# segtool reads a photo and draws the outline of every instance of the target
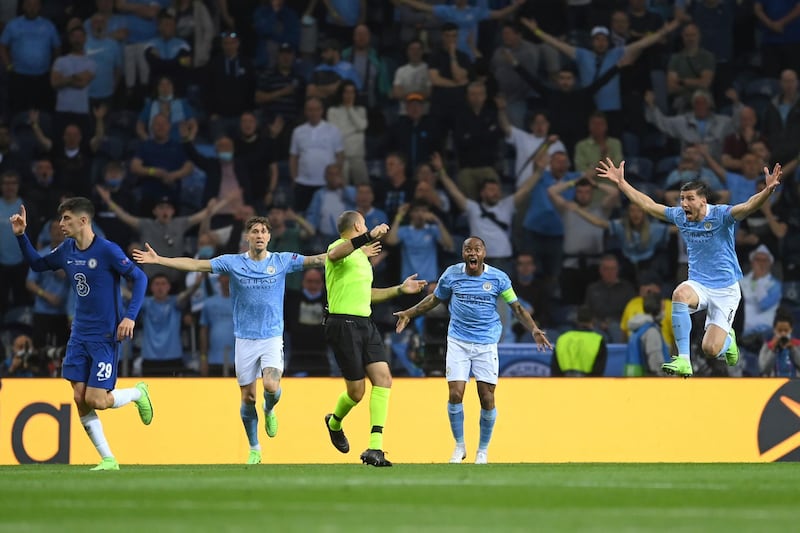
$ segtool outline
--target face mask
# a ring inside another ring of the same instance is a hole
[[[201,259],[208,259],[212,257],[214,253],[215,249],[212,245],[206,245],[198,248],[198,257]]]
[[[23,357],[28,353],[27,350],[19,350],[15,352],[15,356],[18,357]]]
[[[74,149],[65,149],[65,153],[67,157],[72,158],[76,156],[79,152],[80,150],[81,149],[78,148]]]
[[[123,178],[118,178],[110,179],[106,178],[105,182],[109,187],[115,188],[119,187],[122,183],[123,182]]]
[[[167,95],[161,95],[159,96],[159,100],[163,102],[171,102],[173,99],[173,95],[171,94]]]
[[[233,152],[220,152],[219,151],[218,156],[220,160],[225,162],[229,162],[233,160]]]
[[[37,180],[41,185],[45,185],[46,186],[51,184],[53,180],[53,175],[48,175],[50,176],[37,176]]]

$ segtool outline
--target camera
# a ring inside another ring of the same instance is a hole
[[[789,345],[791,341],[790,337],[783,336],[785,337],[780,337],[777,344],[782,348],[783,348]]]

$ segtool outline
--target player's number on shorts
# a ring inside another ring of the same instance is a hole
[[[77,273],[74,275],[75,285],[75,289],[78,296],[84,297],[90,293],[90,287],[87,281],[85,274],[81,273]]]
[[[97,378],[102,381],[111,377],[113,370],[112,364],[108,363],[100,362],[98,366]]]

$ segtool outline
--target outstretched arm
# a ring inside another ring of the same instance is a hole
[[[371,288],[371,303],[378,303],[398,297],[404,294],[417,294],[429,283],[425,280],[417,280],[417,274],[415,273],[405,279],[403,283],[399,285],[386,288]]]
[[[782,175],[781,165],[777,163],[770,174],[768,167],[764,167],[764,171],[766,179],[766,185],[764,189],[750,197],[747,201],[733,206],[731,210],[731,215],[737,220],[741,220],[758,210],[764,205],[780,183]]]
[[[441,301],[432,292],[414,306],[408,309],[396,312],[393,315],[398,317],[398,319],[395,332],[400,333],[405,329],[409,322],[415,318],[428,312],[438,306]]]
[[[303,267],[304,269],[324,267],[327,254],[324,253],[311,256],[306,256],[303,263]]]
[[[441,156],[436,152],[431,159],[432,164],[434,168],[438,173],[442,184],[458,208],[462,211],[466,210],[467,203],[468,199],[448,175],[442,161]]]
[[[680,21],[676,18],[663,26],[658,31],[651,33],[629,45],[625,46],[626,53],[637,53],[655,44],[665,37],[668,34],[676,29],[680,25]]]
[[[145,242],[145,250],[133,250],[133,257],[136,262],[142,264],[156,264],[183,271],[198,272],[212,272],[210,260],[204,259],[197,259],[185,257],[177,257],[171,258],[159,256],[149,244]]]
[[[577,52],[577,48],[555,37],[548,34],[539,28],[538,25],[534,19],[522,18],[521,21],[527,28],[544,42],[555,48],[566,55],[571,59],[575,60]]]
[[[546,348],[552,349],[552,345],[546,336],[545,332],[539,328],[528,311],[524,309],[519,300],[517,300],[510,304],[512,310],[515,316],[532,335],[534,340],[536,343],[539,350],[543,350]]]
[[[372,241],[379,239],[389,231],[389,226],[386,224],[381,224],[367,232],[352,239],[348,239],[328,251],[327,256],[332,262],[338,261],[348,256],[356,250]]]
[[[397,0],[397,4],[403,4],[415,10],[429,13],[433,13],[433,6],[421,1],[415,0]]]
[[[667,220],[665,214],[667,207],[656,202],[647,195],[637,190],[626,181],[624,177],[624,160],[620,163],[619,167],[615,167],[613,162],[609,157],[604,161],[600,161],[596,170],[599,177],[605,178],[617,185],[620,191],[634,203],[640,207],[647,213],[663,221]]]

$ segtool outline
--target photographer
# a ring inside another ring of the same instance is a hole
[[[763,344],[759,354],[759,372],[761,376],[770,377],[781,377],[796,378],[800,372],[800,339],[792,339],[792,332],[793,320],[791,315],[779,311],[776,315],[773,325],[773,338]]]
[[[34,373],[33,369],[29,367],[30,360],[34,353],[32,339],[26,335],[19,335],[14,339],[11,352],[8,356],[0,365],[0,377],[17,378],[34,377]]]

